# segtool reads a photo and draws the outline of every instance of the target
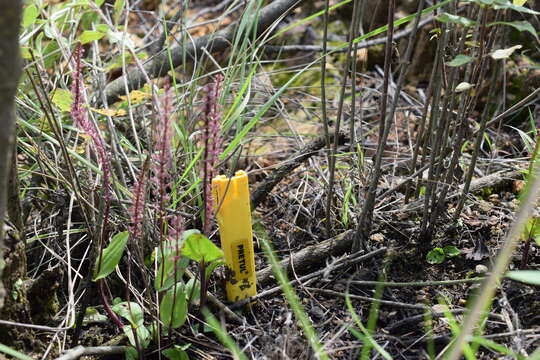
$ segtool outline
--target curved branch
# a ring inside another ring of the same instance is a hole
[[[182,46],[177,46],[170,49],[170,55],[172,66],[175,67],[181,66],[184,58],[187,62],[201,55],[204,49],[209,52],[216,52],[223,51],[228,48],[236,32],[239,22],[237,21],[215,33],[200,37],[191,42],[187,43]],[[157,55],[149,62],[144,65],[144,71],[137,70],[127,73],[108,84],[105,89],[106,98],[108,103],[114,102],[119,96],[125,94],[125,82],[127,82],[127,86],[130,91],[142,87],[146,82],[145,75],[145,71],[150,79],[165,75],[170,70],[169,59],[169,53],[165,51]],[[303,0],[275,0],[261,10],[258,15],[258,34],[262,33],[273,23],[285,14],[299,5]]]

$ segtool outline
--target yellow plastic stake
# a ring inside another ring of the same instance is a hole
[[[256,295],[256,279],[251,219],[250,199],[247,173],[243,171],[237,171],[234,177],[230,179],[223,175],[219,175],[212,180],[212,188],[217,221],[219,226],[222,250],[224,251],[225,261],[230,271],[226,286],[228,300],[235,302]]]

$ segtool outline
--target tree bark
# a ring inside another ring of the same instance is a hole
[[[3,257],[5,248],[4,239],[5,239],[4,220],[7,204],[7,189],[11,163],[11,153],[13,148],[15,124],[15,96],[21,72],[21,60],[19,50],[19,30],[22,13],[22,0],[0,0],[0,281],[0,310],[3,306],[7,290],[4,286],[4,280],[10,273],[2,274],[6,264]]]

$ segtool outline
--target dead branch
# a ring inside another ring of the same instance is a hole
[[[291,173],[295,169],[325,146],[325,137],[319,137],[291,156],[283,165],[278,168],[259,185],[253,193],[251,199],[252,210],[258,207],[266,198],[272,190],[283,178]],[[349,138],[345,132],[338,132],[338,145],[342,145]],[[334,134],[333,133],[329,135],[333,138]]]
[[[206,51],[210,53],[222,52],[228,48],[233,39],[240,21],[236,21],[225,28],[215,33],[200,37],[195,40],[170,49],[170,64],[169,61],[169,51],[162,52],[156,56],[144,66],[144,72],[138,69],[129,72],[111,82],[106,86],[105,91],[107,102],[111,103],[117,100],[118,96],[125,94],[126,84],[129,91],[142,87],[146,82],[145,71],[150,79],[165,75],[170,69],[171,64],[174,68],[182,65],[184,60],[191,61],[199,57]],[[303,0],[275,0],[265,7],[257,14],[258,32],[260,34],[266,30],[276,21],[277,21],[300,4]]]

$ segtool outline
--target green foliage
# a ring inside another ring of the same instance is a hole
[[[160,320],[168,327],[177,328],[183,325],[187,318],[187,304],[185,292],[185,286],[182,284],[178,284],[167,291],[161,302],[159,311],[160,315]]]
[[[437,21],[444,23],[450,23],[463,26],[468,27],[472,26],[476,24],[476,21],[469,19],[465,17],[451,14],[447,13],[443,13],[437,17]]]
[[[498,22],[493,22],[488,24],[488,26],[501,25],[511,26],[512,27],[517,30],[521,32],[528,32],[531,34],[538,40],[538,36],[536,30],[532,25],[532,24],[527,21],[520,21],[506,22],[500,21]]]
[[[0,353],[3,353],[13,357],[13,358],[21,360],[32,360],[32,358],[3,344],[0,343]]]
[[[437,247],[428,252],[426,256],[426,261],[430,264],[439,264],[443,263],[446,259],[454,257],[460,255],[460,250],[454,246],[446,246],[443,248]]]
[[[527,14],[538,15],[540,14],[540,12],[538,12],[522,6],[518,6],[509,0],[468,0],[474,2],[480,5],[492,7],[495,10],[503,10],[510,9],[519,12]]]
[[[27,28],[32,25],[34,24],[34,23],[37,19],[39,15],[39,13],[38,9],[35,4],[30,4],[24,9],[23,16],[22,24],[23,28]]]
[[[466,64],[472,61],[473,59],[472,57],[462,54],[458,54],[454,59],[447,63],[448,66],[453,67],[458,67]]]
[[[243,354],[238,346],[235,342],[221,326],[220,322],[205,308],[203,308],[202,312],[205,317],[207,323],[210,325],[211,329],[216,335],[224,346],[231,351],[234,356],[234,359],[247,360],[247,357]]]
[[[223,257],[223,251],[219,248],[205,236],[197,230],[189,230],[184,237],[184,246],[182,249],[182,254],[197,262],[211,262],[215,260],[219,259]]]
[[[142,326],[144,323],[144,315],[143,310],[139,304],[134,302],[120,302],[113,306],[112,309],[115,313],[129,321],[131,325],[135,327]]]
[[[181,252],[182,242],[177,243],[174,241],[166,240],[163,245],[163,249],[157,249],[156,251],[159,257],[159,264],[154,283],[155,289],[159,291],[163,291],[166,290],[181,279],[189,262],[189,258],[182,256]],[[161,251],[163,251],[163,256],[161,256]]]
[[[527,284],[532,285],[540,286],[540,271],[538,270],[520,270],[518,271],[509,271],[506,273],[506,277],[516,281],[522,282]]]
[[[531,217],[527,222],[522,232],[521,238],[525,241],[526,240],[532,239],[536,241],[536,243],[540,245],[540,218],[536,217]]]
[[[310,344],[317,358],[324,360],[329,358],[322,346],[312,323],[305,312],[299,299],[293,288],[290,284],[287,277],[269,243],[265,230],[259,225],[255,230],[259,238],[268,261],[271,265],[273,271],[278,282],[282,288],[283,292],[304,332],[304,335]]]
[[[79,40],[82,44],[86,44],[93,41],[101,39],[105,34],[99,31],[86,30],[79,36]]]
[[[124,231],[115,235],[111,240],[109,244],[103,251],[96,262],[94,269],[94,281],[105,278],[111,273],[113,272],[115,268],[118,264],[123,254],[128,241],[129,235],[128,231]]]
[[[172,360],[189,360],[189,358],[186,352],[187,348],[191,345],[189,344],[182,346],[174,345],[171,347],[162,351],[162,353],[167,359]]]
[[[72,109],[71,108],[73,102],[73,98],[71,92],[67,90],[63,89],[56,89],[52,95],[52,103],[58,107],[61,111],[68,112]]]

